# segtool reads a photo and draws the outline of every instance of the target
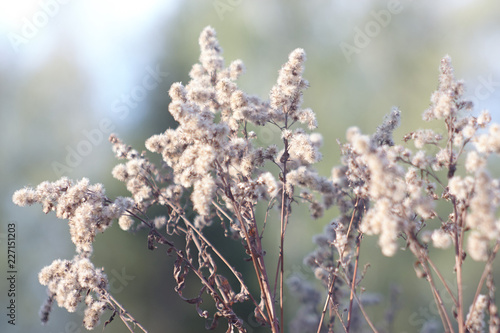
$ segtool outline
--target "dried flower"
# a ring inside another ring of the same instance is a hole
[[[317,247],[303,259],[329,295],[323,313],[319,314],[320,292],[295,274],[287,281],[302,303],[290,327],[293,332],[323,331],[323,315],[330,313],[329,331],[334,331],[334,312],[338,315],[345,330],[362,330],[360,316],[364,306],[380,301],[369,294],[358,295],[366,268],[361,274],[359,256],[363,235],[377,235],[379,247],[385,256],[393,256],[404,245],[414,254],[417,277],[428,277],[441,316],[448,317],[448,313],[430,277],[440,270],[430,260],[429,243],[440,249],[454,248],[457,282],[461,276],[464,257],[483,262],[496,255],[500,233],[500,223],[497,218],[500,201],[500,181],[488,173],[488,157],[500,153],[500,125],[491,123],[491,114],[485,110],[477,117],[471,116],[472,103],[463,99],[464,83],[455,79],[450,57],[441,60],[438,90],[431,95],[431,105],[423,114],[424,121],[441,120],[446,130],[419,129],[404,136],[403,141],[413,140],[416,152],[403,144],[396,144],[393,135],[401,120],[401,111],[395,107],[372,136],[364,134],[355,126],[346,131],[346,143],[341,144],[341,165],[333,167],[330,179],[320,175],[312,166],[322,159],[321,148],[323,141],[321,134],[306,132],[317,127],[316,115],[310,108],[302,108],[303,92],[309,86],[303,76],[306,54],[302,48],[291,51],[266,101],[242,91],[235,81],[246,71],[243,62],[236,59],[226,68],[214,28],[206,27],[199,37],[200,57],[189,73],[191,79],[187,84],[173,83],[169,91],[171,99],[168,109],[178,126],[146,139],[146,149],[161,156],[161,167],[154,164],[142,153],[125,144],[114,133],[109,138],[116,156],[124,161],[112,170],[112,175],[125,184],[132,197],[108,199],[101,184],[91,184],[86,177],[76,182],[64,177],[54,182],[43,182],[35,188],[24,188],[13,193],[13,202],[20,206],[40,203],[45,214],[53,210],[58,218],[67,220],[77,255],[71,260],[58,259],[42,269],[38,276],[41,284],[47,286],[48,298],[40,311],[42,322],[47,322],[53,302],[73,313],[82,302],[86,306],[83,322],[86,329],[94,329],[107,307],[124,320],[140,326],[109,294],[107,276],[90,261],[96,235],[108,229],[116,218],[122,230],[148,229],[147,246],[151,251],[163,245],[176,257],[173,271],[177,294],[195,306],[201,318],[214,318],[210,328],[215,328],[218,318],[223,317],[229,322],[227,332],[247,332],[234,304],[249,300],[253,303],[255,320],[278,333],[280,325],[276,310],[279,285],[271,286],[263,242],[264,227],[273,214],[266,211],[264,224],[258,221],[257,207],[262,201],[269,210],[277,206],[280,216],[279,266],[274,281],[284,281],[284,238],[294,204],[307,203],[313,219],[328,214],[327,209],[335,205],[337,214],[313,240]],[[221,251],[204,233],[218,219],[226,236],[238,239],[253,265],[260,290],[260,301]],[[464,322],[463,298],[457,298],[453,303],[460,331],[483,332],[485,327],[484,314],[486,307],[490,314],[490,331],[497,331],[499,325],[490,261],[485,268],[489,297],[480,294]],[[272,126],[282,134],[280,144],[259,146],[259,126]],[[198,297],[186,298],[183,294],[189,271],[202,283]],[[201,307],[207,295],[212,297],[214,313]],[[150,207],[156,205],[164,212],[149,218]],[[421,331],[436,331],[432,321],[427,321]],[[184,236],[182,248],[171,237]],[[442,321],[448,331],[453,329],[447,318]],[[385,318],[392,319],[394,309],[389,309]],[[224,271],[231,272],[231,279],[222,275]],[[435,210],[436,201],[446,203]],[[438,214],[451,207],[443,217]]]
[[[432,232],[432,236],[431,236],[434,247],[439,248],[445,249],[451,246],[452,244],[452,239],[450,235],[442,229],[437,229]]]
[[[42,285],[46,285],[51,296],[60,306],[65,308],[70,312],[74,312],[78,304],[82,301],[83,293],[86,291],[92,292],[98,295],[107,290],[108,283],[106,275],[99,269],[95,269],[89,259],[77,255],[73,260],[56,260],[49,266],[44,267],[39,274],[39,280]]]
[[[484,316],[484,312],[488,305],[488,301],[485,295],[480,294],[477,298],[475,305],[471,305],[470,310],[467,316],[467,323],[468,323],[467,327],[470,332],[478,333],[483,332],[485,327]]]
[[[88,179],[84,178],[75,184],[67,178],[63,178],[55,183],[43,182],[35,189],[26,188],[15,192],[13,196],[14,203],[21,205],[39,203],[43,205],[44,212],[55,211],[58,218],[67,219],[70,227],[71,240],[76,246],[77,252],[89,257],[92,250],[92,244],[97,232],[102,232],[111,225],[112,220],[120,217],[125,211],[133,206],[133,201],[128,198],[117,198],[114,202],[110,202],[104,195],[104,190],[101,184],[90,185]]]

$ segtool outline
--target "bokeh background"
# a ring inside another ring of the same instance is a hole
[[[45,180],[53,181],[64,175],[74,179],[85,177],[104,184],[110,197],[126,194],[124,185],[113,179],[110,173],[116,162],[107,139],[111,131],[139,150],[144,150],[144,139],[175,125],[168,113],[168,90],[173,81],[187,83],[190,66],[199,60],[198,35],[208,24],[215,28],[227,62],[241,58],[248,70],[238,83],[246,92],[266,98],[277,77],[277,72],[293,48],[302,47],[307,53],[305,76],[311,84],[305,94],[304,105],[315,110],[324,140],[324,159],[317,166],[320,173],[328,177],[332,166],[340,164],[337,139],[343,140],[348,127],[355,125],[370,134],[394,105],[402,109],[402,124],[395,137],[398,142],[405,132],[426,126],[439,126],[422,122],[421,113],[428,107],[430,94],[436,88],[440,59],[447,54],[451,55],[457,78],[466,79],[467,95],[476,103],[476,112],[489,108],[495,122],[500,122],[500,3],[493,1],[452,0],[440,1],[268,1],[220,0],[200,1],[32,0],[14,1],[0,0],[0,138],[1,142],[0,241],[1,332],[83,332],[81,313],[69,314],[55,305],[48,325],[40,326],[38,311],[46,296],[44,287],[38,284],[37,272],[56,258],[73,258],[74,248],[69,239],[67,225],[52,214],[44,215],[39,207],[21,208],[11,204],[12,192],[27,185],[34,186]],[[145,234],[128,235],[116,226],[96,238],[94,262],[107,270],[115,297],[151,332],[202,332],[204,323],[196,314],[194,307],[181,301],[173,291],[172,260],[161,250],[147,251]],[[382,331],[418,332],[427,320],[440,320],[432,305],[432,297],[425,280],[417,279],[413,270],[413,257],[403,250],[390,260],[380,255],[374,238],[367,237],[361,252],[363,263],[371,263],[362,284],[366,290],[385,295],[384,302],[368,310]],[[287,239],[288,273],[312,274],[301,265],[302,257],[314,248],[311,240],[335,215],[334,210],[318,221],[310,221],[307,211],[295,208]],[[6,318],[6,226],[9,222],[16,224],[17,278],[17,314],[15,326],[9,325]],[[472,299],[482,267],[467,261],[464,285],[467,299]],[[395,320],[391,328],[384,325],[384,313],[391,305],[390,290],[400,290]],[[453,281],[453,258],[450,252],[439,252],[436,259],[449,281]],[[261,142],[266,145],[279,139],[275,132],[260,128],[257,133]],[[159,73],[155,89],[142,89],[144,79],[153,72]],[[269,230],[268,252],[277,251],[277,235]],[[125,326],[116,319],[105,332],[126,332]],[[298,301],[287,295],[288,318],[292,317]],[[498,161],[492,160],[491,171],[499,176]],[[249,316],[246,323],[252,332],[259,332]],[[240,264],[243,257],[235,250],[232,260]],[[221,240],[221,246],[231,250],[232,243]],[[225,332],[222,321],[217,332]],[[500,281],[497,264],[495,278]]]

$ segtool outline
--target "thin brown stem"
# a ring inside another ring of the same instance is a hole
[[[251,258],[265,305],[266,311],[269,314],[267,320],[272,329],[272,333],[278,333],[279,330],[274,308],[274,299],[271,294],[269,281],[267,275],[266,267],[264,262],[262,245],[256,226],[255,219],[252,217],[253,236],[251,236],[247,227],[247,221],[241,214],[243,207],[235,200],[231,191],[231,187],[224,176],[225,172],[219,162],[215,161],[222,182],[228,198],[231,202],[234,208],[234,212],[244,234],[244,239]],[[258,304],[256,307],[263,318],[266,318]],[[253,209],[250,208],[251,212],[253,216]]]
[[[354,294],[354,298],[355,298],[362,313],[365,319],[370,327],[374,333],[378,333],[378,331],[370,319],[365,310],[357,294],[355,292]]]
[[[212,203],[217,210],[222,214],[231,222],[234,220],[228,215],[230,214],[226,214],[228,213],[214,201],[212,199]]]
[[[348,329],[344,323],[342,319],[342,317],[338,310],[338,306],[337,305],[333,305],[335,306],[332,306],[332,308],[336,315],[338,317],[341,324],[345,332],[348,332]]]
[[[247,244],[258,280],[260,289],[266,305],[266,310],[268,313],[268,317],[269,323],[273,329],[273,333],[277,331],[274,323],[275,321],[275,317],[273,301],[271,297],[270,289],[268,280],[267,275],[263,261],[262,255],[255,252],[254,245],[252,245],[248,230],[247,229],[246,222],[241,215],[238,206],[235,211],[238,219],[239,220],[243,230]],[[259,305],[256,307],[260,309]]]
[[[409,238],[408,240],[409,244],[409,248],[415,256],[419,261],[425,273],[425,277],[429,283],[437,307],[445,330],[445,332],[454,332],[450,319],[446,311],[446,308],[442,299],[438,291],[433,278],[432,273],[427,263],[428,261],[428,256],[427,251],[418,241],[415,235],[411,230],[407,234]]]
[[[336,279],[337,275],[333,274],[333,276],[332,281],[330,285],[328,294],[321,315],[317,330],[317,333],[320,333],[321,329],[328,306],[328,304],[332,298],[333,294],[334,286]],[[359,199],[357,196],[351,217],[347,233],[347,238],[352,228],[352,227],[356,211],[358,209]],[[341,259],[337,262],[336,272],[339,268],[341,264]],[[339,254],[341,258],[343,257],[343,253],[345,251],[343,251]],[[339,315],[340,322],[341,321],[343,326],[345,327],[342,321],[342,319]]]
[[[267,276],[264,260],[261,253],[255,253],[257,252],[254,245],[251,243],[251,239],[249,233],[247,229],[246,222],[240,213],[240,207],[233,201],[236,206],[235,213],[238,220],[239,220],[243,230],[247,244],[258,280],[260,289],[262,293],[266,307],[266,311],[268,312],[268,321],[272,328],[273,333],[277,333],[279,331],[277,327],[276,318],[274,308],[274,304],[273,299],[271,295],[269,282]],[[260,239],[257,234],[254,240],[260,244]]]
[[[361,233],[356,240],[356,256],[353,274],[351,284],[350,299],[348,315],[347,322],[347,331],[349,330],[351,322],[352,316],[352,308],[355,291],[356,285],[356,279],[359,260],[360,250],[360,241]]]
[[[287,196],[285,188],[286,184],[286,174],[284,174],[283,188],[282,195],[282,206],[280,226],[280,253],[279,257],[280,271],[279,277],[280,277],[279,289],[280,293],[280,312],[281,332],[283,332],[284,314],[283,298],[284,274],[284,240],[286,225],[288,221],[287,204]],[[284,168],[286,171],[286,161],[284,164]]]
[[[429,257],[425,259],[427,260],[427,261],[431,267],[437,275],[440,280],[445,288],[452,299],[454,303],[455,306],[458,306],[458,302],[452,291],[444,279],[444,278],[441,273],[437,267]]]
[[[476,301],[478,297],[486,279],[488,275],[491,271],[494,259],[495,259],[496,254],[500,249],[500,241],[497,241],[493,250],[489,257],[481,276],[480,280],[478,284],[474,298],[472,302],[471,308],[469,312],[473,313],[476,305]],[[464,326],[467,327],[468,325],[468,321],[467,321]]]
[[[164,199],[169,205],[175,211],[180,214],[180,217],[186,225],[189,228],[196,233],[199,238],[202,239],[205,244],[212,249],[212,250],[226,266],[233,274],[236,278],[240,284],[245,290],[247,294],[256,306],[258,306],[258,304],[248,289],[245,283],[242,279],[240,274],[235,269],[227,260],[212,244],[194,225],[190,222],[178,208],[165,197]],[[128,211],[128,213],[142,221],[145,224],[152,230],[155,230],[153,226],[139,217],[139,216],[132,212]],[[164,241],[168,241],[159,233],[155,231],[155,234]],[[203,280],[203,276],[197,274],[199,278]],[[196,275],[196,271],[193,266],[193,270]],[[189,261],[186,262],[189,263]]]
[[[268,204],[268,206],[265,214],[264,221],[262,229],[260,233],[260,237],[262,238],[266,227],[269,215],[269,211],[271,210],[273,203],[275,199],[274,197],[272,198],[271,198]]]
[[[280,221],[280,241],[279,262],[280,272],[279,276],[280,284],[279,282],[280,304],[280,332],[283,333],[284,327],[284,306],[283,302],[284,296],[284,249],[285,235],[286,227],[288,223],[289,213],[289,198],[286,190],[287,184],[287,164],[289,156],[289,145],[288,141],[285,137],[283,140],[284,144],[284,152],[281,158],[281,162],[283,163],[283,168],[282,203]],[[284,127],[288,129],[288,118],[285,114],[285,122]]]
[[[465,333],[464,319],[463,308],[462,267],[463,260],[462,256],[463,240],[463,230],[462,226],[463,216],[458,213],[457,204],[456,200],[452,197],[453,208],[454,206],[455,226],[455,265],[457,285],[457,315],[458,329],[459,333]]]
[[[446,311],[446,308],[442,299],[438,291],[433,278],[432,273],[426,263],[426,257],[425,262],[421,262],[423,268],[426,274],[427,281],[429,282],[438,310],[446,332],[454,332],[452,324],[448,315]]]
[[[449,333],[454,332],[450,321],[447,315],[446,310],[444,307],[444,303],[443,303],[439,293],[437,290],[431,288],[431,292],[432,292],[435,303],[438,305],[437,308],[438,312],[443,323],[444,328],[446,333]]]
[[[329,302],[332,299],[334,287],[337,275],[336,274],[332,274],[332,280],[330,284],[328,294],[321,315],[317,330],[317,333],[320,333],[321,329]],[[338,261],[337,264],[336,270],[338,270],[340,266],[340,261]],[[339,319],[342,320],[340,316],[339,315]]]
[[[120,311],[119,310],[119,315],[123,322],[127,327],[129,331],[133,333],[134,332],[132,328],[128,325],[128,322],[132,322],[135,326],[139,327],[144,333],[148,333],[146,329],[131,316],[115,298],[110,294],[106,292],[105,296],[109,303],[114,307],[118,307]]]

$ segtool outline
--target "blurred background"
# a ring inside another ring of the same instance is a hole
[[[332,167],[339,164],[338,139],[344,141],[346,128],[354,125],[371,134],[394,105],[402,109],[402,125],[396,132],[395,141],[399,143],[404,133],[426,126],[441,128],[435,124],[425,124],[420,117],[437,85],[439,61],[446,53],[451,56],[457,77],[466,80],[467,94],[476,104],[476,112],[489,108],[495,122],[500,122],[500,3],[492,1],[451,0],[443,1],[264,1],[220,0],[200,1],[32,0],[14,1],[0,0],[0,68],[1,208],[0,250],[1,332],[83,332],[81,311],[73,314],[54,306],[48,325],[40,326],[38,311],[46,296],[44,287],[38,283],[37,273],[56,258],[69,259],[75,254],[66,223],[52,214],[44,215],[39,206],[20,208],[11,203],[12,192],[27,185],[34,186],[45,180],[54,181],[64,175],[76,180],[87,176],[92,183],[104,183],[108,196],[127,195],[124,185],[111,177],[111,170],[118,162],[113,156],[107,138],[112,131],[141,152],[145,139],[175,125],[168,113],[168,89],[173,82],[188,82],[190,69],[199,57],[198,35],[209,24],[216,29],[227,64],[234,59],[242,59],[248,69],[238,83],[246,92],[266,98],[290,52],[297,47],[305,48],[308,57],[304,76],[310,83],[302,104],[315,110],[324,139],[323,160],[316,168],[327,177]],[[197,316],[194,306],[185,303],[173,292],[172,259],[161,250],[147,251],[144,232],[134,235],[123,232],[116,225],[96,239],[93,261],[108,273],[114,296],[151,332],[203,332],[204,320]],[[426,321],[439,319],[426,281],[416,278],[413,268],[414,257],[402,250],[391,260],[381,256],[374,237],[366,237],[361,252],[362,262],[371,264],[361,285],[369,291],[385,295],[384,302],[368,310],[381,331],[418,332]],[[311,221],[304,207],[296,210],[287,233],[288,274],[297,272],[307,276],[312,274],[302,264],[302,257],[315,248],[310,238],[336,215],[329,211],[322,220]],[[9,325],[6,318],[6,225],[16,224],[17,278],[17,314],[15,326]],[[469,259],[466,263],[465,296],[470,304],[483,266],[474,264]],[[436,260],[453,286],[453,258],[450,252],[438,252]],[[393,327],[384,325],[384,312],[391,307],[390,290],[400,291]],[[261,144],[277,142],[279,135],[265,128],[257,131]],[[125,326],[116,318],[105,332],[126,332]],[[278,235],[269,230],[268,252],[276,251]],[[298,301],[287,295],[288,318],[293,317]],[[250,332],[259,332],[250,316],[244,319]],[[491,170],[498,176],[500,172],[497,161],[492,161]],[[225,324],[222,320],[217,332],[225,332]],[[224,247],[240,245],[225,241]],[[236,255],[231,259],[238,263],[243,261]],[[500,280],[497,264],[496,280]]]

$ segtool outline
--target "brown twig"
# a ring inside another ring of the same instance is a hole
[[[452,299],[454,303],[455,306],[458,306],[458,302],[456,298],[448,285],[444,279],[444,278],[441,273],[437,267],[429,257],[425,258],[433,270],[437,275],[440,280],[447,291],[449,295]]]
[[[145,333],[147,333],[147,330],[130,315],[123,307],[112,295],[107,292],[106,292],[104,296],[113,307],[115,307],[115,304],[119,309],[119,315],[123,322],[127,327],[129,331],[133,333],[133,329],[129,326],[127,322],[131,322],[138,327]]]
[[[463,223],[464,219],[462,215],[458,214],[457,205],[456,201],[452,196],[452,202],[454,210],[455,222],[455,228],[454,232],[455,240],[455,265],[457,285],[457,315],[458,329],[459,333],[465,333],[463,306],[462,266],[463,260],[462,252],[463,246]]]
[[[326,300],[321,313],[320,319],[317,330],[317,333],[320,333],[321,329],[324,319],[328,305],[333,295],[334,287],[337,276],[336,274],[332,274],[332,280],[331,280]],[[337,261],[337,266],[335,270],[336,271],[339,269],[340,265],[340,261]],[[339,318],[342,322],[342,319],[339,315]]]
[[[409,238],[408,240],[410,244],[409,248],[415,256],[416,256],[425,272],[425,276],[429,284],[443,324],[446,332],[454,332],[453,327],[450,320],[445,308],[444,303],[438,291],[432,276],[432,273],[430,269],[427,265],[427,261],[428,257],[426,250],[419,244],[413,233],[409,232]]]
[[[328,305],[333,295],[334,286],[337,275],[333,274],[332,282],[331,282],[328,293],[326,301],[321,314],[320,319],[317,330],[317,333],[320,333]],[[356,197],[355,203],[349,224],[347,232],[347,238],[352,229],[353,223],[357,208],[358,210],[359,199],[360,198]],[[337,263],[336,272],[340,267],[341,263],[340,258]],[[344,246],[344,250],[339,254],[342,259],[343,253],[345,250]],[[341,321],[343,326],[345,327],[340,316],[338,316],[340,321]],[[350,307],[352,306],[352,299],[351,300]],[[350,296],[352,297],[352,292]]]
[[[495,259],[496,254],[500,249],[500,241],[497,241],[493,250],[490,255],[483,271],[479,282],[476,291],[474,298],[472,302],[471,308],[469,312],[473,313],[475,308],[477,299],[479,295],[483,285],[488,275],[491,271],[494,259]],[[464,326],[467,327],[468,325],[468,321],[467,321]]]
[[[355,294],[356,282],[357,270],[359,261],[360,249],[360,242],[361,234],[357,236],[356,243],[356,256],[353,274],[351,284],[349,308],[347,320],[347,331],[349,330],[351,322],[352,316],[352,309],[354,294]]]

